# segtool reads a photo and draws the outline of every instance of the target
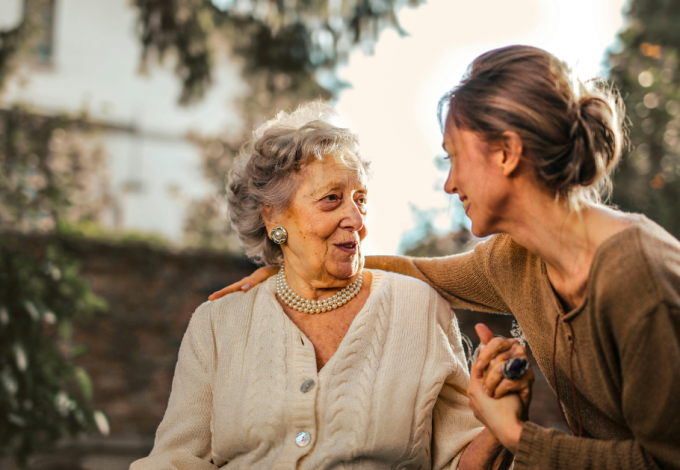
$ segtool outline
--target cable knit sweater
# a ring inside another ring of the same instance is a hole
[[[526,423],[522,432],[515,460],[515,469],[680,469],[680,243],[659,226],[642,215],[637,222],[605,241],[598,249],[591,265],[585,302],[570,312],[564,312],[550,284],[543,261],[505,235],[497,235],[477,245],[474,251],[443,258],[369,257],[366,266],[404,273],[425,280],[447,298],[454,307],[515,315],[541,368],[553,389],[558,393],[572,430],[579,431],[579,415],[585,437],[580,438]],[[556,349],[552,346],[556,332]]]
[[[464,447],[483,429],[468,407],[466,392],[469,378],[457,323],[448,303],[422,281],[396,274],[374,271],[370,295],[333,356],[318,373],[313,344],[284,313],[275,297],[275,277],[245,293],[238,293],[201,305],[194,313],[182,342],[167,410],[158,430],[151,455],[134,463],[130,470],[268,469],[314,470],[337,469],[456,468]]]

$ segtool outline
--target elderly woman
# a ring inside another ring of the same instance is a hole
[[[230,219],[250,258],[280,267],[277,275],[246,293],[240,292],[200,306],[194,313],[182,343],[168,407],[150,456],[134,463],[131,469],[255,469],[414,468],[496,468],[508,459],[499,442],[474,419],[465,391],[469,378],[456,320],[447,302],[421,280],[376,270],[364,270],[361,244],[366,235],[366,162],[359,157],[355,135],[328,122],[330,108],[315,102],[291,114],[282,113],[254,133],[254,144],[245,150],[229,176],[228,197]]]

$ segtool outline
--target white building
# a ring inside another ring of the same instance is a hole
[[[117,228],[154,232],[176,241],[181,239],[185,206],[176,195],[178,191],[187,198],[201,198],[214,190],[201,175],[199,150],[186,139],[187,133],[192,131],[204,135],[214,135],[240,126],[233,100],[245,90],[238,65],[225,59],[224,53],[213,71],[214,84],[201,102],[188,108],[177,105],[182,84],[174,74],[171,56],[162,66],[151,63],[146,74],[140,73],[141,46],[137,36],[137,11],[130,0],[52,0],[44,16],[48,26],[34,62],[23,64],[17,74],[12,77],[0,99],[0,106],[6,107],[15,103],[28,104],[47,115],[57,112],[77,113],[84,110],[93,118],[123,130],[107,130],[101,138],[108,156],[109,171],[114,202],[105,222]],[[0,0],[0,30],[17,25],[23,10],[23,0]]]

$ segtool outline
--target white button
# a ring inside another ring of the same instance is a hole
[[[300,447],[304,447],[304,446],[308,445],[311,440],[311,437],[309,433],[305,431],[301,431],[303,432],[298,433],[295,439],[296,444]]]

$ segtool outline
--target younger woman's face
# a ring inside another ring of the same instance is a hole
[[[472,232],[475,236],[484,237],[498,232],[498,226],[510,196],[508,178],[503,175],[502,168],[498,163],[503,155],[503,149],[495,148],[484,141],[474,132],[464,129],[457,128],[450,120],[446,125],[443,146],[450,158],[451,166],[449,174],[445,184],[445,191],[450,194],[457,194],[463,204],[466,214],[472,222]]]

